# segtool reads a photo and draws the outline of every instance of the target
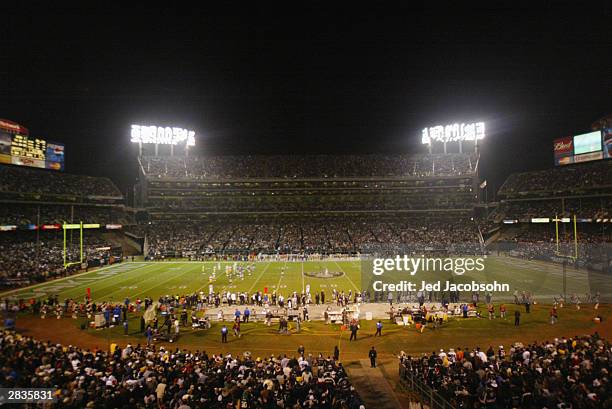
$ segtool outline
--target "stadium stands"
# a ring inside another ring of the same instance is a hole
[[[40,225],[45,224],[52,224],[68,222],[77,222],[107,224],[111,223],[126,224],[133,223],[133,219],[128,213],[124,212],[121,206],[68,205],[60,204],[40,204],[28,202],[30,203],[2,203],[0,210],[0,224],[13,225],[18,226],[32,224]]]
[[[47,280],[47,279],[65,275],[68,271],[64,268],[63,247],[63,237],[61,232],[40,232],[38,241],[33,232],[7,232],[0,235],[0,287],[12,287],[26,285]],[[89,232],[84,237],[84,244],[83,248],[85,260],[99,265],[100,261],[108,262],[109,252],[99,248],[106,248],[112,245],[100,235]],[[67,260],[72,261],[79,259],[79,241],[76,239],[67,245]],[[80,266],[72,266],[67,270],[72,271],[78,270]]]
[[[214,254],[246,254],[269,253],[296,254],[343,254],[364,252],[373,247],[387,247],[390,251],[397,246],[405,246],[414,250],[428,247],[446,249],[453,244],[464,243],[479,244],[477,225],[468,219],[444,220],[405,219],[392,222],[370,218],[366,221],[358,222],[353,219],[343,219],[333,218],[328,221],[288,222],[284,223],[256,224],[241,221],[209,223],[157,222],[147,226],[146,230],[138,229],[139,233],[148,236],[148,256],[153,258],[168,257],[189,257],[198,258]]]
[[[351,155],[337,156],[323,155],[301,156],[153,157],[141,157],[140,206],[146,207],[154,219],[186,219],[203,214],[254,213],[371,212],[449,210],[469,212],[475,201],[474,190],[478,160],[476,155],[462,154],[443,155]]]
[[[503,198],[510,198],[530,196],[556,196],[569,193],[573,193],[592,194],[602,190],[610,191],[612,187],[612,161],[598,161],[574,166],[557,167],[540,171],[511,174],[499,190],[498,195]]]
[[[124,211],[123,197],[117,187],[107,178],[74,175],[65,173],[31,169],[15,166],[0,165],[0,225],[7,226],[0,234],[0,287],[10,287],[24,285],[65,274],[63,254],[63,233],[59,231],[40,231],[42,225],[59,225],[65,223],[91,223],[100,225],[133,223],[133,217]],[[115,245],[100,233],[89,231],[84,235],[84,262],[98,265],[101,261],[108,262],[110,252],[98,249],[111,247]],[[67,261],[77,260],[79,251],[78,240],[71,237],[67,247]],[[69,271],[79,270],[80,266],[72,266]]]
[[[125,407],[138,408],[185,408],[202,407],[214,409],[242,407],[255,408],[282,407],[303,407],[359,409],[363,403],[350,383],[342,365],[329,357],[317,356],[294,357],[278,356],[255,357],[246,352],[242,356],[224,355],[208,355],[205,351],[168,350],[128,345],[124,348],[116,348],[112,354],[101,351],[93,351],[41,341],[5,330],[0,338],[0,384],[8,388],[52,388],[57,391],[58,406],[69,408]]]
[[[608,407],[611,398],[609,380],[610,362],[612,358],[611,344],[596,334],[589,336],[579,336],[568,339],[563,338],[527,345],[516,343],[508,350],[490,347],[486,350],[462,348],[443,350],[419,357],[410,356],[403,353],[400,357],[400,372],[403,379],[412,379],[424,383],[438,393],[454,407],[467,408],[495,407],[500,408],[591,408]]]
[[[490,229],[492,223],[501,226],[494,241],[488,248],[509,251],[514,256],[558,262],[567,262],[568,257],[576,254],[573,221],[575,216],[578,226],[578,265],[600,271],[612,271],[612,250],[608,244],[612,242],[612,161],[600,161],[591,163],[560,167],[539,171],[514,174],[510,175],[497,194],[502,199],[486,223]],[[558,224],[559,248],[556,243],[557,235],[557,226],[554,220],[563,218],[567,221]],[[533,223],[534,219],[549,219],[544,223]]]
[[[579,218],[598,219],[612,218],[612,196],[600,196],[598,197],[549,198],[543,199],[507,201],[502,203],[498,212],[502,218],[511,219],[526,219],[548,217],[546,218],[563,217],[569,217],[575,215]]]
[[[120,192],[114,184],[107,178],[85,176],[31,169],[21,167],[0,165],[0,191],[4,195],[19,193],[33,193],[54,196],[66,195],[73,196],[87,196],[117,198],[123,197]]]
[[[266,178],[325,178],[378,176],[457,176],[474,174],[477,166],[477,156],[470,154],[440,154],[437,155],[309,155],[226,156],[192,157],[174,157],[146,156],[141,158],[141,167],[147,178],[200,180]]]
[[[147,236],[147,255],[154,258],[179,256],[200,257],[213,254],[258,253],[304,253],[308,254],[357,253],[372,245],[402,245],[408,242],[436,243],[442,245],[454,240],[478,242],[477,230],[469,218],[476,200],[474,192],[477,181],[478,154],[460,154],[430,155],[310,155],[195,157],[141,157],[140,203],[150,214],[152,224],[145,229],[137,228],[131,230]],[[423,221],[423,215],[438,212],[439,216]],[[448,231],[449,222],[456,229]]]

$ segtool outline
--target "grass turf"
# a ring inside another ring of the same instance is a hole
[[[93,301],[123,301],[126,297],[132,300],[149,296],[155,299],[163,295],[188,294],[198,291],[208,292],[209,278],[216,266],[217,270],[213,283],[214,291],[246,291],[250,293],[265,290],[287,295],[294,291],[301,292],[309,285],[312,293],[324,290],[329,298],[333,289],[347,292],[362,289],[362,261],[287,262],[277,261],[264,261],[255,263],[255,268],[251,275],[245,273],[243,280],[234,276],[231,282],[226,272],[226,267],[234,262],[201,262],[169,261],[164,262],[137,262],[118,264],[82,274],[0,294],[2,298],[7,297],[15,299],[43,298],[52,295],[58,295],[60,301],[68,297],[81,301],[90,287]],[[486,269],[482,272],[474,272],[452,277],[457,283],[474,281],[490,283],[495,280],[510,284],[511,292],[495,294],[494,300],[511,299],[514,291],[530,291],[542,302],[552,302],[552,297],[563,293],[563,274],[561,266],[548,263],[490,256],[486,261]],[[586,293],[600,291],[605,298],[610,295],[610,278],[604,275],[568,268],[566,272],[566,292],[568,296],[574,293],[582,297]],[[438,272],[421,272],[411,277],[396,274],[386,277],[413,281],[419,286],[422,280],[432,282],[445,278]],[[318,273],[325,271],[342,273],[339,277],[325,278],[312,277],[307,273]],[[469,300],[471,295],[463,292],[462,299]]]

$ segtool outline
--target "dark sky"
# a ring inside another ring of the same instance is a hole
[[[0,118],[11,119],[29,128],[32,135],[66,143],[67,172],[110,176],[124,191],[135,181],[135,148],[128,143],[130,123],[156,123],[196,129],[198,152],[206,154],[266,153],[321,153],[420,152],[420,130],[426,126],[456,122],[487,121],[488,136],[483,147],[482,172],[497,188],[509,172],[552,167],[552,139],[588,130],[592,121],[612,111],[612,7],[603,2],[592,2],[588,9],[567,6],[557,2],[531,3],[529,7],[492,6],[470,9],[425,8],[418,6],[396,9],[379,6],[358,10],[312,6],[308,9],[247,9],[233,2],[234,10],[218,10],[106,9],[88,12],[65,8],[46,13],[0,5]]]

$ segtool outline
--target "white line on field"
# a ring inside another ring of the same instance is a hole
[[[148,288],[147,289],[132,295],[133,298],[135,299],[137,295],[139,295],[147,292],[153,289],[162,285],[163,284],[176,279],[185,275],[188,273],[192,273],[193,271],[189,269],[186,270],[186,271],[178,275],[175,275],[167,280],[165,280],[159,283],[157,283],[153,286]]]
[[[347,279],[351,284],[358,293],[360,291],[358,287],[355,284],[348,276],[348,275],[342,268],[337,261],[334,261],[334,262],[343,273],[344,277],[348,278]]]
[[[258,277],[253,283],[247,292],[248,293],[250,294],[252,290],[256,285],[267,270],[271,263],[272,262],[268,262],[266,266]]]
[[[93,286],[95,282],[95,284],[97,293],[108,288],[114,288],[119,284],[128,281],[134,280],[135,277],[131,276],[132,273],[144,267],[150,266],[150,264],[144,264],[144,265],[127,270],[122,270],[118,272],[118,274],[110,276],[100,278],[94,282],[88,283],[81,283],[81,285],[66,289],[62,292],[65,296],[73,292],[89,285]],[[148,270],[142,270],[137,272],[136,276],[138,276],[142,273],[148,273]],[[101,285],[99,284],[108,280],[112,280],[109,285]]]
[[[120,287],[115,290],[109,293],[107,293],[100,297],[93,298],[93,301],[103,300],[107,301],[111,301],[110,297],[111,295],[125,290]],[[159,265],[152,269],[145,272],[152,275],[149,279],[154,278],[156,274],[151,274],[151,273],[156,272],[164,267],[163,265]],[[117,282],[118,283],[132,280],[136,277],[129,277],[124,279]],[[130,297],[136,299],[135,295],[142,294],[138,293],[130,296]],[[147,279],[140,281],[141,282],[147,281]],[[107,286],[103,288],[108,288]]]
[[[226,276],[227,276],[227,269],[224,270],[218,277],[218,279],[221,279],[221,277]],[[199,293],[203,287],[204,288],[206,285],[206,283],[203,283],[205,284],[195,291]],[[224,286],[223,289],[224,289],[228,286]],[[215,280],[217,280],[217,277],[215,277]],[[210,285],[210,282],[209,283]],[[214,286],[214,283],[213,284]]]
[[[302,284],[302,293],[305,293],[305,285],[304,278],[305,280],[304,273],[304,263],[302,260],[301,266]]]
[[[2,297],[15,293],[27,292],[39,287],[46,286],[51,286],[59,282],[67,280],[95,274],[109,269],[118,268],[122,265],[115,264],[113,265],[107,266],[94,270],[80,273],[52,280],[37,284],[8,291],[0,293],[0,297]],[[133,270],[145,266],[142,265],[133,269]],[[134,262],[134,264],[143,264],[138,262]],[[132,264],[130,261],[128,264]]]
[[[286,262],[282,268],[281,266],[281,272],[278,283],[277,283],[276,287],[276,291],[279,292],[280,286],[281,280],[282,282],[284,268],[286,267]]]

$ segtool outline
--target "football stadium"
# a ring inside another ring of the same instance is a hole
[[[273,109],[260,91],[218,88],[219,110],[211,109],[209,99],[161,87],[158,96],[170,93],[167,104],[190,109],[196,119],[207,109],[212,123],[227,114],[222,130],[158,104],[119,117],[116,111],[143,100],[137,88],[107,95],[85,69],[81,75],[94,87],[77,96],[38,84],[17,86],[35,72],[10,72],[17,87],[5,90],[0,122],[0,380],[0,407],[189,409],[202,408],[606,408],[612,405],[609,375],[612,352],[612,124],[609,88],[596,103],[575,110],[538,106],[541,117],[559,116],[558,124],[537,128],[546,119],[520,125],[494,118],[500,107],[490,106],[471,116],[453,106],[423,108],[410,114],[410,130],[393,149],[377,149],[374,140],[360,150],[340,140],[305,137],[311,149],[276,136],[259,136],[247,144],[239,132],[313,132],[325,127],[342,135],[343,124],[327,117],[355,105],[341,103],[335,94],[305,115],[321,119],[321,124],[307,125],[297,116],[303,102],[324,99],[331,83],[301,70],[299,80],[314,83],[308,97],[269,91],[287,110],[270,113],[274,126],[259,117]],[[219,112],[228,104],[239,104],[237,95],[259,100],[252,120]],[[225,51],[200,46],[220,62],[243,48],[224,34]],[[610,84],[610,72],[590,71],[583,81]],[[70,127],[59,128],[57,116],[75,115],[79,106],[84,110]],[[269,85],[267,74],[253,72],[252,82]],[[78,136],[45,136],[63,129],[77,131]],[[601,34],[601,43],[610,44],[610,36],[593,31],[589,40]],[[391,129],[370,125],[366,130],[391,134]],[[214,133],[224,136],[221,149],[212,142]],[[266,45],[276,27],[257,38]],[[401,100],[391,97],[384,110],[392,110]],[[115,125],[105,125],[101,117],[114,115]],[[166,44],[179,44],[181,37],[173,33]],[[144,73],[165,82],[162,71]],[[515,145],[504,149],[501,134]],[[536,55],[524,57],[530,68]],[[521,132],[541,138],[534,143]],[[267,142],[284,146],[281,153]]]

